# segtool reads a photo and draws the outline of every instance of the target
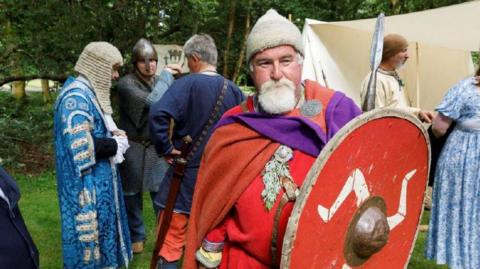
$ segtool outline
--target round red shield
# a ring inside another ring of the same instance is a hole
[[[414,244],[423,207],[423,202],[429,170],[430,156],[430,147],[426,131],[418,120],[409,114],[391,109],[382,109],[368,112],[351,121],[332,138],[322,151],[306,177],[289,220],[283,244],[281,263],[281,268],[376,268],[406,268]],[[371,211],[375,214],[385,216],[386,244],[372,254],[364,254],[361,248],[356,253],[352,247],[352,230],[366,211]]]

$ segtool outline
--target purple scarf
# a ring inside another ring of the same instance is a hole
[[[335,92],[327,106],[325,114],[327,133],[324,132],[321,127],[306,117],[292,116],[273,115],[255,112],[242,113],[225,117],[220,120],[216,126],[216,128],[233,123],[238,123],[247,126],[268,138],[279,143],[301,151],[312,156],[317,156],[332,136],[342,127],[353,118],[361,114],[361,111],[353,101],[340,92]]]

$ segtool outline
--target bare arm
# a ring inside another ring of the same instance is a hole
[[[173,75],[181,74],[182,73],[182,69],[181,65],[177,64],[169,64],[165,66],[164,69],[168,71]]]
[[[445,134],[452,123],[453,121],[452,119],[439,113],[438,113],[436,117],[433,119],[432,126],[432,130],[434,135],[438,138],[444,135],[446,135]]]

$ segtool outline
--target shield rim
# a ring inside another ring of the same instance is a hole
[[[341,139],[332,139],[326,144],[317,157],[306,176],[305,180],[300,189],[300,193],[296,200],[302,202],[295,202],[294,206],[288,221],[282,245],[282,251],[281,255],[280,268],[285,269],[290,268],[290,255],[296,236],[296,232],[301,214],[305,206],[306,200],[310,194],[315,183],[320,173],[329,159],[330,156],[347,137],[357,129],[368,122],[376,119],[388,117],[399,118],[407,120],[419,128],[427,144],[428,158],[428,171],[427,176],[430,172],[431,149],[427,131],[419,119],[410,113],[403,110],[392,108],[378,108],[370,111],[365,112],[349,122],[338,131],[334,137],[338,137]],[[408,255],[408,260],[410,260],[415,244],[413,243]],[[414,237],[414,243],[417,239],[418,235],[419,225],[417,225]],[[420,217],[423,215],[424,207],[421,207]],[[317,171],[313,171],[312,167],[318,167]],[[424,195],[422,202],[422,206],[425,199]],[[407,262],[404,269],[408,266]],[[429,187],[427,183],[425,188]]]

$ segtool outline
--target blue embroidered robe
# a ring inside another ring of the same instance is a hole
[[[103,116],[94,94],[85,78],[79,76],[76,80],[69,78],[57,99],[54,116],[57,183],[62,225],[62,240],[64,268],[80,268],[85,269],[108,268],[116,268],[127,265],[132,256],[130,239],[120,180],[117,167],[110,159],[95,159],[94,138],[101,138],[110,137],[111,133],[107,130]]]

